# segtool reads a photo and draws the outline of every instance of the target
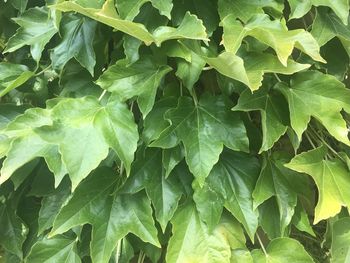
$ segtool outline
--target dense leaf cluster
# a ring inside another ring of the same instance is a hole
[[[350,120],[350,94],[348,76],[350,49],[349,0],[110,0],[8,0],[0,2],[0,175],[0,261],[37,263],[46,262],[90,262],[97,263],[120,262],[216,263],[261,262],[348,262],[350,257],[350,141],[348,135]]]

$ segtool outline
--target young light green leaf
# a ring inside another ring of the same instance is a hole
[[[95,33],[95,29],[97,24],[96,22],[90,19],[83,17],[75,15],[69,15],[63,17],[62,42],[52,50],[51,55],[52,64],[54,69],[61,72],[63,68],[68,61],[74,57],[79,63],[89,71],[91,75],[94,75],[94,67],[96,63],[95,53],[93,47],[93,41]]]
[[[173,228],[173,235],[170,240],[166,257],[166,261],[170,263],[190,262],[217,263],[229,263],[231,256],[231,248],[244,248],[245,238],[239,225],[233,219],[223,221],[218,225],[212,233],[209,233],[207,226],[201,221],[194,205],[189,202],[180,209],[172,220]]]
[[[259,171],[259,163],[256,159],[246,154],[229,151],[225,151],[222,155],[219,161],[215,166],[206,180],[203,187],[199,187],[198,184],[194,184],[194,193],[193,197],[200,215],[203,220],[208,226],[209,230],[213,229],[219,221],[221,216],[223,205],[231,212],[239,222],[243,225],[249,236],[253,241],[255,232],[258,226],[258,214],[254,211],[252,195],[255,183],[257,179]]]
[[[294,48],[297,48],[308,55],[316,61],[325,62],[325,60],[319,54],[320,49],[316,41],[309,32],[302,29],[290,30],[283,24],[279,20],[271,21],[268,15],[255,15],[244,27],[240,22],[236,21],[235,17],[231,15],[226,17],[222,21],[222,25],[224,30],[223,39],[223,43],[226,50],[235,54],[240,47],[243,40],[246,36],[251,36],[274,49],[279,59],[284,66],[287,66],[288,57],[292,54]]]
[[[266,249],[267,254],[263,254],[262,250],[254,250],[252,254],[253,256],[254,262],[261,263],[278,263],[293,262],[314,263],[312,257],[306,252],[304,248],[297,240],[289,238],[279,238],[272,240],[269,244]]]
[[[346,88],[344,84],[339,81],[333,76],[324,74],[317,71],[307,71],[309,72],[300,73],[291,79],[290,88],[282,84],[277,87],[284,95],[288,101],[290,114],[291,125],[300,140],[303,133],[307,127],[311,116],[317,119],[329,132],[336,139],[350,146],[350,142],[347,136],[348,130],[345,121],[340,112],[343,109],[350,114],[350,91]]]
[[[68,238],[62,235],[60,235],[53,238],[48,239],[46,238],[34,244],[26,260],[27,263],[46,262],[46,263],[63,262],[80,263],[81,261],[77,251],[77,239]]]
[[[157,139],[150,145],[155,147],[172,148],[182,141],[185,149],[185,157],[191,171],[197,179],[200,185],[202,186],[206,177],[208,176],[213,166],[218,160],[224,145],[233,150],[244,151],[248,151],[248,139],[246,136],[246,131],[244,126],[238,115],[226,110],[228,106],[223,96],[212,97],[208,96],[204,96],[196,106],[191,99],[187,97],[180,97],[177,109],[168,110],[165,116],[172,123],[169,127],[163,131]]]
[[[288,0],[289,4],[291,8],[291,15],[289,19],[301,18],[302,17],[309,12],[312,6],[312,5],[317,6],[326,6],[332,9],[335,13],[341,20],[343,24],[347,25],[348,23],[349,9],[350,8],[349,3],[347,0]]]
[[[26,10],[20,17],[14,19],[14,21],[20,26],[17,31],[9,40],[4,51],[5,52],[13,52],[26,45],[31,45],[31,54],[34,59],[38,62],[40,60],[42,52],[47,44],[50,40],[58,31],[49,15],[47,8],[43,7],[37,7]]]
[[[127,65],[127,61],[123,60],[118,61],[115,65],[109,67],[100,77],[97,81],[97,84],[103,88],[115,94],[123,101],[134,97],[138,97],[137,101],[140,109],[144,117],[149,113],[153,106],[155,99],[156,93],[162,79],[172,69],[168,66],[162,65],[158,65],[148,57],[146,57],[128,66]]]
[[[291,160],[290,163],[286,164],[287,167],[296,171],[308,174],[314,179],[319,193],[318,203],[315,209],[315,213],[314,224],[315,224],[322,220],[334,216],[340,212],[342,206],[350,207],[350,195],[348,190],[350,186],[350,180],[347,168],[339,159],[323,160],[327,152],[325,147],[320,147],[315,149],[298,155]]]
[[[8,62],[0,62],[0,97],[4,96],[5,95],[12,90],[22,85],[34,75],[34,73],[30,71],[29,70],[26,66],[17,64],[13,64]]]

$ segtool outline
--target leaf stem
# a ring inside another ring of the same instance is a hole
[[[323,136],[320,136],[314,128],[310,125],[310,127],[313,132],[324,145],[334,154],[339,158],[344,161],[342,157],[338,154],[338,152],[331,147],[330,144],[327,143],[322,137]]]
[[[198,101],[196,93],[194,87],[191,92],[195,105],[196,107],[198,105]]]
[[[282,81],[276,73],[273,73],[276,78],[278,81],[278,82],[282,82]]]
[[[117,246],[116,255],[115,263],[118,263],[119,261],[120,256],[121,252],[121,248],[122,242],[123,239],[119,239],[121,240],[118,240]]]
[[[213,69],[213,67],[211,66],[206,66],[208,67],[202,67],[204,68],[201,70],[206,71]]]
[[[98,99],[98,101],[101,101],[105,94],[106,94],[107,90],[104,90]]]
[[[257,232],[256,234],[257,238],[262,249],[264,254],[266,255],[264,256],[268,256],[267,252],[263,243],[260,238],[259,234]]]
[[[140,251],[137,263],[143,263],[145,259],[145,255],[146,256],[144,252],[142,251]]]
[[[51,63],[50,65],[39,72],[34,75],[34,76],[38,76],[44,73],[52,67]]]
[[[312,141],[309,135],[309,132],[307,131],[306,130],[305,135],[311,146],[315,149],[317,148],[313,142]]]

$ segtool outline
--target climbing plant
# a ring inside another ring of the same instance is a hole
[[[120,262],[218,263],[259,262],[348,262],[350,257],[350,141],[348,136],[350,121],[350,83],[348,78],[350,47],[349,0],[343,0],[114,0],[4,0],[0,5],[0,261],[37,263],[46,262],[90,262],[97,263]]]

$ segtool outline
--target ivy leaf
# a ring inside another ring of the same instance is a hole
[[[4,96],[7,93],[23,84],[28,80],[35,74],[29,70],[26,66],[7,62],[1,62],[0,65],[0,97]]]
[[[234,16],[227,16],[222,21],[222,25],[224,30],[223,39],[223,43],[226,50],[233,53],[237,52],[245,36],[251,36],[274,49],[281,63],[285,66],[287,66],[288,57],[292,54],[293,49],[297,48],[308,55],[316,61],[325,62],[325,60],[319,55],[319,47],[316,41],[309,32],[302,29],[290,30],[285,25],[278,21],[271,21],[268,15],[255,15],[244,27],[240,22],[238,22]]]
[[[84,97],[77,99],[67,99],[62,101],[55,106],[52,111],[52,115],[56,125],[49,130],[45,129],[40,129],[40,135],[49,141],[58,144],[62,155],[62,159],[66,166],[72,181],[72,188],[74,189],[82,179],[83,179],[94,169],[98,166],[101,161],[107,157],[109,147],[116,151],[121,160],[123,161],[128,172],[137,146],[138,132],[131,113],[126,107],[126,105],[117,101],[112,98],[103,108],[95,97]],[[123,147],[120,142],[127,142],[130,147]]]
[[[261,250],[254,250],[252,253],[255,262],[261,262],[261,263],[265,262],[267,263],[272,262],[276,263],[293,262],[314,263],[314,262],[310,255],[306,252],[304,248],[297,240],[289,238],[279,238],[272,240],[269,244],[266,249],[267,254],[264,255]]]
[[[150,203],[146,196],[142,193],[131,195],[113,195],[113,189],[118,178],[112,170],[105,168],[99,168],[78,187],[69,201],[61,210],[57,216],[50,234],[52,236],[65,232],[73,227],[87,223],[91,224],[93,228],[91,246],[91,252],[92,262],[96,262],[107,263],[112,255],[112,251],[116,248],[118,240],[123,239],[129,232],[133,233],[145,241],[160,247],[157,237],[157,233],[152,216],[152,211]]]
[[[114,93],[116,95],[123,101],[137,96],[138,105],[144,117],[149,113],[153,106],[155,99],[156,93],[162,79],[172,69],[168,66],[162,65],[158,65],[148,57],[146,57],[128,66],[127,65],[127,61],[123,60],[118,61],[115,65],[109,67],[101,76],[96,83],[104,89]]]
[[[341,20],[346,26],[348,24],[349,8],[350,8],[349,3],[347,0],[307,0],[303,1],[299,0],[288,0],[289,4],[291,8],[291,15],[289,19],[301,18],[302,17],[309,12],[312,6],[312,5],[317,6],[326,6],[332,9],[335,13]]]
[[[216,2],[212,2],[211,0],[203,0],[199,3],[194,0],[173,0],[174,3],[174,7],[172,11],[172,21],[175,25],[179,25],[187,11],[191,12],[191,13],[196,15],[200,19],[202,20],[205,27],[209,36],[216,30],[217,26],[218,28],[219,18],[217,12],[213,12],[210,10],[216,10],[217,6]]]
[[[93,41],[95,33],[95,29],[97,24],[96,22],[90,19],[83,17],[74,15],[63,16],[62,21],[63,26],[62,31],[62,39],[61,43],[52,50],[51,57],[53,68],[61,72],[63,68],[68,61],[74,57],[79,63],[89,71],[92,76],[94,73],[94,67],[96,63],[95,53],[93,47]]]
[[[278,159],[277,156],[274,156],[269,158],[265,157],[263,160],[263,163],[259,178],[257,181],[253,194],[255,208],[262,204],[265,201],[274,196],[276,197],[277,204],[279,212],[280,226],[280,230],[279,232],[283,235],[287,226],[289,225],[292,219],[297,202],[297,194],[293,187],[293,182],[298,181],[298,175],[294,172],[287,169],[283,166],[285,163],[282,159]]]
[[[162,166],[162,150],[160,149],[149,148],[144,151],[140,151],[134,164],[131,171],[131,175],[123,186],[120,192],[123,193],[134,193],[138,192],[144,188],[155,209],[155,216],[161,227],[164,233],[169,221],[173,216],[177,207],[182,194],[181,184],[175,176],[171,175],[166,178],[164,169]]]
[[[340,160],[336,159],[328,160],[323,160],[327,152],[325,147],[320,147],[313,150],[300,154],[295,157],[287,164],[285,166],[296,171],[308,174],[313,178],[316,184],[319,194],[318,202],[315,209],[315,213],[314,224],[315,224],[322,220],[334,216],[340,212],[342,206],[350,207],[350,195],[348,190],[350,186],[350,181],[347,168]]]
[[[166,26],[162,26],[158,28],[151,34],[143,24],[133,22],[121,19],[115,9],[113,0],[107,0],[102,8],[103,9],[85,8],[74,2],[63,2],[52,7],[62,11],[74,11],[89,17],[100,22],[108,25],[114,28],[141,40],[147,45],[154,43],[159,45],[165,40],[181,38],[186,38],[204,40],[208,40],[206,32],[201,20],[200,20],[195,16],[188,13],[186,15],[178,28],[174,28]]]
[[[212,233],[209,233],[207,227],[200,219],[194,205],[189,202],[180,209],[172,220],[173,228],[173,235],[170,240],[166,257],[166,261],[170,263],[191,262],[229,263],[231,256],[231,247],[244,247],[245,239],[242,231],[239,225],[233,220],[225,220],[220,223]]]
[[[349,259],[350,255],[350,219],[349,217],[345,217],[340,219],[334,223],[332,230],[331,258],[331,262],[334,263],[340,263],[345,262]]]
[[[36,7],[26,10],[20,17],[12,19],[21,27],[17,31],[15,35],[10,38],[6,46],[5,52],[13,52],[26,45],[31,45],[31,54],[34,59],[39,62],[42,53],[46,45],[50,40],[58,31],[53,22],[49,17],[48,9],[44,7]]]
[[[25,226],[23,221],[17,216],[15,207],[10,204],[5,204],[1,203],[0,206],[0,243],[2,247],[13,254],[22,259],[23,254],[22,250],[22,246],[26,238],[27,230]]]
[[[159,10],[160,14],[165,15],[168,19],[172,18],[170,13],[173,7],[172,0],[131,0],[133,1],[127,0],[116,0],[115,4],[118,10],[119,15],[123,19],[132,21],[138,14],[142,5],[146,3],[147,2],[151,2],[153,6]]]
[[[309,72],[300,73],[291,79],[290,88],[283,85],[279,85],[278,89],[282,92],[288,101],[290,114],[291,125],[300,140],[303,133],[307,127],[311,116],[317,119],[329,132],[336,139],[350,146],[349,140],[347,136],[348,132],[346,124],[340,112],[343,109],[350,114],[350,91],[345,88],[344,84],[339,81],[334,77],[330,75],[323,74],[317,71],[307,71]]]
[[[256,0],[252,0],[248,2],[243,0],[218,0],[218,10],[221,20],[222,20],[227,16],[231,15],[236,18],[238,18],[244,22],[246,22],[252,17],[256,14],[264,14],[263,7],[269,7],[274,9],[280,13],[282,13],[284,6],[277,1],[271,0],[264,1]]]
[[[44,157],[50,170],[55,174],[55,184],[58,185],[63,178],[63,177],[67,172],[64,165],[61,160],[61,156],[58,150],[57,145],[48,143],[39,136],[34,130],[38,128],[47,125],[51,125],[52,121],[50,117],[51,112],[44,109],[35,108],[31,109],[28,109],[24,114],[19,116],[11,122],[8,125],[4,132],[12,142],[7,153],[7,157],[3,163],[0,180],[1,183],[5,181],[19,168],[25,164],[38,157]],[[24,148],[28,150],[25,151],[21,150]]]
[[[60,209],[69,196],[70,194],[70,187],[66,187],[68,185],[63,183],[49,195],[44,197],[41,202],[41,206],[38,217],[38,234],[42,233],[46,230],[52,227],[54,220],[58,213]]]
[[[229,151],[225,151],[222,155],[218,163],[214,167],[204,184],[202,188],[194,183],[194,193],[193,197],[198,209],[200,216],[207,225],[210,230],[219,222],[221,215],[223,206],[225,206],[244,227],[252,241],[254,239],[254,235],[258,225],[258,216],[253,207],[253,200],[252,195],[255,183],[257,179],[259,171],[259,164],[256,158],[251,157],[246,154]]]
[[[342,42],[345,41],[344,46],[346,50],[347,48],[346,41],[350,41],[350,30],[348,26],[344,25],[338,17],[333,13],[327,12],[329,11],[323,8],[317,9],[316,17],[313,23],[311,33],[317,41],[320,46],[322,46],[335,37],[338,37]]]
[[[253,93],[248,89],[242,92],[240,96],[237,105],[231,110],[238,111],[248,111],[259,110],[261,114],[261,118],[263,138],[262,145],[259,152],[263,152],[269,150],[287,130],[288,114],[288,108],[284,102],[284,98],[275,92],[271,92],[268,87],[264,87]]]
[[[62,235],[60,235],[53,238],[48,239],[46,238],[42,240],[35,243],[30,252],[30,253],[26,259],[26,262],[30,263],[41,262],[46,262],[50,263],[57,262],[65,262],[80,263],[81,261],[79,256],[77,252],[77,239],[68,238]]]
[[[227,111],[227,104],[223,96],[212,97],[204,96],[196,106],[191,99],[187,97],[180,97],[177,109],[168,110],[165,116],[170,121],[171,125],[161,133],[159,137],[150,145],[155,147],[172,148],[182,141],[185,149],[185,157],[190,170],[197,179],[200,185],[202,186],[206,177],[208,176],[213,166],[218,160],[224,145],[233,150],[237,150],[248,151],[248,139],[246,136],[246,131],[242,121],[236,114]]]

